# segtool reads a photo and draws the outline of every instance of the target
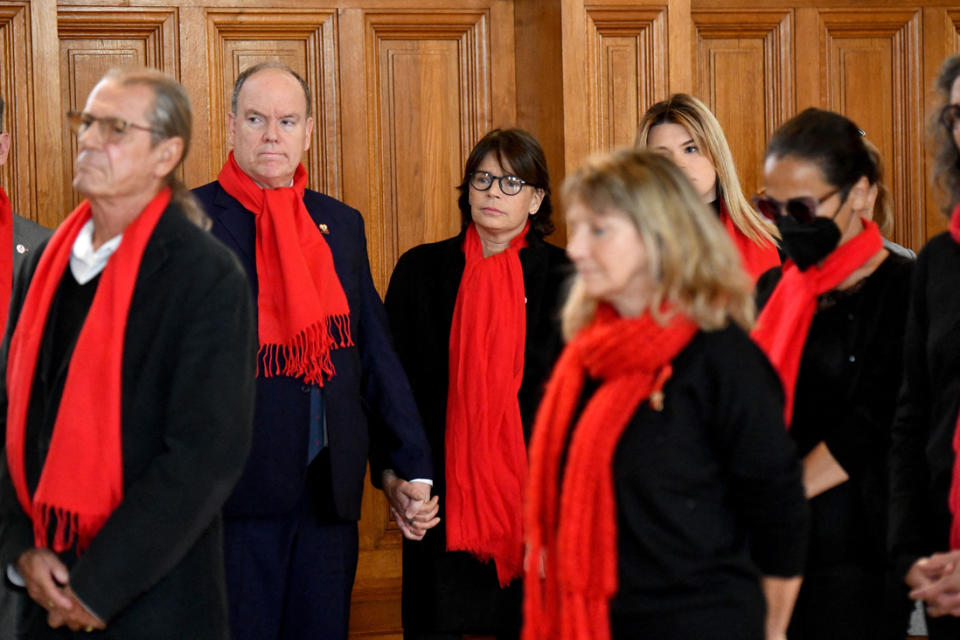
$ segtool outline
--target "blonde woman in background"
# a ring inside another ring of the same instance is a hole
[[[756,212],[750,205],[743,193],[730,149],[719,122],[703,102],[690,95],[679,93],[652,106],[641,119],[636,141],[637,148],[646,148],[669,158],[683,170],[704,202],[711,205],[739,251],[745,269],[754,283],[762,273],[781,263],[777,248],[778,234],[775,227]]]
[[[591,160],[564,184],[569,255],[578,272],[562,316],[567,345],[551,377],[534,429],[525,520],[528,551],[525,582],[524,638],[649,638],[739,640],[783,638],[800,580],[806,535],[806,511],[799,464],[785,430],[779,380],[764,356],[746,334],[754,319],[750,282],[725,231],[680,170],[658,154],[629,149]]]

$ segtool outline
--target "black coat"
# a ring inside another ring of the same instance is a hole
[[[253,412],[255,339],[252,301],[240,265],[222,244],[193,225],[172,204],[160,219],[146,247],[133,294],[126,329],[122,368],[122,423],[123,499],[80,558],[71,562],[70,583],[80,599],[108,623],[106,632],[83,635],[117,638],[227,638],[227,610],[223,568],[221,508],[244,466],[249,447]],[[5,456],[0,456],[0,515],[9,525],[0,541],[0,565],[4,568],[34,543],[30,521],[17,501]],[[13,294],[7,342],[45,245],[30,253]],[[0,419],[6,420],[6,396],[0,403]],[[49,322],[43,340],[51,338]]]
[[[433,453],[435,494],[439,494],[442,518],[445,493],[444,440],[448,382],[449,337],[456,299],[465,264],[462,234],[444,241],[418,246],[402,255],[395,268],[386,296],[386,306],[398,353],[411,383]],[[464,552],[447,552],[443,520],[421,542],[404,542],[403,567],[403,620],[406,630],[486,633],[519,628],[520,592],[518,583],[505,590],[499,588],[493,563],[483,564]],[[545,242],[533,232],[527,233],[528,247],[519,252],[526,298],[526,335],[524,376],[518,396],[525,436],[528,442],[535,415],[546,382],[563,345],[558,316],[565,292],[565,280],[573,272],[563,250]]]

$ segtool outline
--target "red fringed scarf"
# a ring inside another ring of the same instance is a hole
[[[232,151],[217,178],[223,189],[256,217],[256,267],[258,282],[258,305],[259,371],[265,378],[277,375],[303,378],[305,382],[322,386],[324,378],[330,379],[335,373],[330,353],[332,349],[352,345],[348,302],[336,272],[330,248],[303,203],[307,174],[302,164],[295,171],[292,187],[265,189],[258,186],[237,164]]]
[[[1,335],[5,335],[6,321],[8,313],[9,301],[12,288],[13,272],[13,216],[11,203],[5,191],[0,187],[0,306],[3,320],[0,321]]]
[[[684,316],[675,314],[666,327],[658,324],[649,313],[637,318],[622,318],[608,305],[600,305],[594,321],[574,338],[564,351],[552,375],[538,413],[531,445],[530,478],[525,515],[528,554],[524,585],[524,640],[609,639],[609,601],[618,589],[617,527],[612,462],[617,443],[640,404],[650,397],[652,405],[662,406],[661,388],[672,373],[670,363],[695,335],[698,326]],[[571,437],[565,470],[559,467],[586,375],[602,382],[583,410]]]
[[[766,271],[781,264],[777,247],[772,243],[759,244],[744,234],[734,223],[729,214],[725,202],[720,198],[720,219],[726,230],[740,254],[744,269],[750,277],[753,283]]]
[[[817,297],[836,287],[883,248],[883,239],[875,223],[863,218],[863,229],[859,234],[830,253],[821,266],[815,265],[802,272],[790,261],[785,263],[780,281],[760,314],[751,336],[764,351],[778,372],[785,392],[785,421],[789,429],[792,422],[795,387],[805,341],[817,309]]]
[[[20,504],[33,521],[35,545],[59,552],[75,547],[82,553],[123,498],[121,399],[122,395],[122,360],[128,312],[145,247],[170,200],[170,189],[163,189],[124,231],[123,240],[100,275],[100,282],[72,354],[48,452],[34,496],[29,496],[24,463],[26,421],[37,360],[51,303],[62,280],[78,233],[90,218],[90,204],[84,200],[57,229],[38,263],[10,344],[6,375],[8,395],[6,453],[11,476]],[[48,539],[51,525],[56,525],[52,541]]]
[[[527,227],[500,253],[484,258],[480,239],[474,224],[469,224],[464,242],[465,268],[459,287],[450,334],[449,353],[449,380],[445,438],[447,550],[466,550],[482,560],[494,559],[501,587],[520,576],[522,568],[522,502],[527,473],[527,459],[518,396],[523,374],[526,323],[525,290],[518,250],[525,247]]]
[[[960,549],[960,510],[960,414],[958,419],[953,438],[953,449],[955,456],[949,498],[949,508],[952,515],[952,521],[950,533],[950,549]],[[951,238],[960,245],[960,204],[952,211],[949,227],[949,231]]]

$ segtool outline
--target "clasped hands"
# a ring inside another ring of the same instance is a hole
[[[383,472],[382,481],[383,490],[390,504],[391,512],[405,538],[412,540],[421,540],[429,529],[437,525],[441,520],[437,516],[439,509],[438,496],[430,497],[431,489],[429,484],[418,482],[409,482],[398,477],[393,471],[389,469]]]
[[[67,568],[53,552],[44,548],[31,548],[20,555],[16,564],[17,571],[24,580],[28,594],[35,602],[48,611],[48,624],[53,628],[65,626],[74,631],[89,631],[105,629],[105,623],[87,609],[79,600],[69,585],[69,572]]]
[[[932,618],[949,615],[960,616],[960,550],[951,552],[939,553],[917,560],[911,567],[906,577],[906,582],[911,588],[910,597],[916,600],[921,600],[925,603],[927,612]]]

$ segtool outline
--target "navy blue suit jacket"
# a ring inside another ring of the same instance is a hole
[[[331,491],[336,515],[345,520],[359,520],[366,461],[371,459],[371,477],[376,484],[387,465],[404,478],[432,478],[431,453],[405,373],[395,353],[383,306],[372,281],[367,253],[363,220],[359,212],[328,196],[307,189],[303,200],[314,222],[330,230],[324,237],[332,252],[336,273],[348,299],[353,346],[332,351],[336,375],[322,386],[330,464],[330,478],[307,473],[310,397],[309,388],[301,380],[287,377],[257,378],[253,443],[247,466],[224,511],[227,516],[259,516],[287,513],[296,506],[309,480],[313,491]],[[212,233],[236,253],[246,271],[255,301],[258,290],[255,262],[255,217],[215,181],[193,190],[213,221]]]

